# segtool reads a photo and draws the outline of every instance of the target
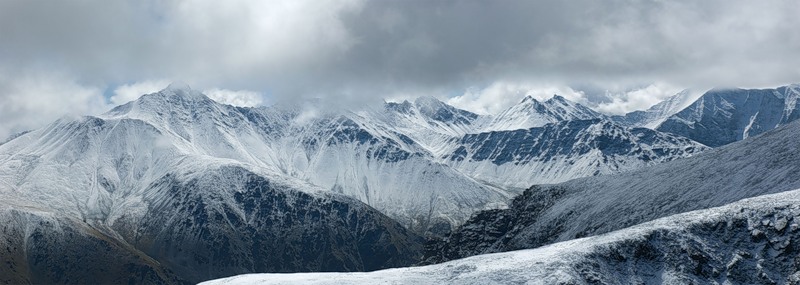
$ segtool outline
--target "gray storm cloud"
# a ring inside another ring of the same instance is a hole
[[[616,102],[603,91],[611,90],[623,95],[634,89],[645,89],[653,83],[673,89],[719,86],[765,87],[797,82],[800,77],[800,32],[800,4],[793,0],[755,1],[736,0],[674,1],[615,0],[607,1],[367,1],[353,0],[305,1],[31,1],[9,0],[0,3],[0,98],[10,111],[0,115],[20,119],[23,113],[9,104],[29,98],[40,103],[45,96],[68,96],[61,93],[36,95],[20,91],[32,76],[43,82],[57,74],[49,85],[65,82],[68,87],[83,86],[88,90],[105,89],[137,82],[169,79],[185,81],[202,89],[220,88],[268,93],[273,101],[293,98],[320,97],[355,104],[398,96],[429,95],[449,97],[475,89],[503,90],[495,87],[503,82],[519,86],[566,86],[583,90],[588,102]],[[87,106],[63,106],[86,111]],[[69,100],[78,105],[88,100]]]

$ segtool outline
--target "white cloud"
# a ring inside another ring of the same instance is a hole
[[[119,86],[114,91],[114,95],[109,98],[111,104],[117,106],[137,99],[143,95],[153,93],[162,90],[170,84],[170,80],[148,80]]]
[[[203,91],[203,94],[218,102],[235,106],[244,107],[253,107],[263,104],[263,96],[259,93],[254,91],[242,90],[237,91],[224,89],[215,88],[213,89],[208,89]]]
[[[64,74],[36,71],[20,73],[10,73],[0,70],[0,118],[0,141],[15,133],[41,127],[63,116],[84,115],[94,115],[104,112],[107,108],[100,88],[80,85],[74,78]]]
[[[538,100],[546,100],[556,95],[560,95],[570,100],[580,103],[586,104],[586,98],[583,93],[566,86],[548,85],[524,83],[500,82],[496,82],[483,89],[475,88],[467,89],[464,94],[447,99],[447,103],[459,108],[480,114],[496,114],[518,103],[526,96],[531,96]]]
[[[45,1],[0,0],[0,63],[9,74],[19,74],[37,66],[71,75],[69,80],[102,87],[119,82],[140,82],[121,86],[110,100],[116,105],[159,88],[145,88],[145,81],[162,78],[181,79],[200,90],[222,87],[232,90],[270,90],[270,101],[295,101],[318,97],[332,103],[352,107],[397,94],[422,94],[446,98],[444,94],[478,85],[449,100],[454,105],[482,113],[494,113],[520,100],[525,93],[545,98],[557,93],[577,101],[582,98],[607,113],[621,113],[652,104],[665,93],[630,94],[614,91],[606,98],[600,90],[627,90],[655,82],[699,90],[706,86],[773,87],[796,82],[800,75],[799,65],[800,33],[794,32],[800,24],[795,0],[754,1],[738,0],[676,1],[577,0],[573,1],[432,1],[422,5],[413,1],[315,0],[235,1],[194,0],[176,1]],[[255,97],[235,95],[232,104],[253,104]],[[530,80],[539,84],[515,83]],[[578,96],[582,89],[589,96]]]
[[[671,85],[660,83],[649,85],[643,88],[617,93],[607,91],[606,95],[610,101],[597,104],[594,108],[600,112],[613,115],[619,115],[638,110],[643,110],[648,108],[681,91],[682,89]]]

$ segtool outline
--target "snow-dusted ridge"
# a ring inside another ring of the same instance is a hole
[[[621,116],[612,116],[611,119],[625,126],[634,127],[642,127],[652,129],[654,129],[671,116],[679,112],[693,103],[695,99],[691,91],[686,89],[645,110],[634,111]]]
[[[703,94],[700,98],[683,110],[671,116],[657,127],[659,131],[672,133],[684,136],[709,146],[716,147],[748,138],[787,124],[800,118],[800,84],[794,84],[771,89],[713,89]]]
[[[572,120],[585,120],[606,118],[605,116],[583,105],[570,101],[563,97],[555,94],[553,97],[543,102],[540,102],[531,96],[527,96],[517,104],[503,111],[495,116],[491,116],[485,119],[481,131],[497,131],[526,129],[543,126],[550,123],[555,123]]]
[[[363,273],[248,274],[200,283],[211,285],[264,284],[485,284],[632,284],[728,284],[783,284],[800,282],[800,270],[796,265],[796,250],[793,245],[800,240],[800,189],[788,192],[747,199],[719,207],[678,214],[599,236],[571,240],[533,249],[483,255],[427,266],[392,269]]]
[[[549,123],[541,127],[509,131],[496,131],[477,134],[469,134],[450,142],[451,151],[444,156],[445,162],[471,177],[497,185],[524,188],[534,184],[557,183],[576,178],[616,173],[645,167],[681,158],[689,157],[709,149],[708,147],[685,138],[642,128],[626,128],[604,119],[578,120]]]

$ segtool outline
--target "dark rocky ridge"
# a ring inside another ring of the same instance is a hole
[[[516,164],[526,164],[532,160],[547,161],[559,156],[579,156],[598,149],[605,156],[631,156],[642,161],[667,161],[693,153],[697,153],[708,149],[683,137],[660,133],[646,128],[626,128],[604,119],[593,119],[591,120],[580,120],[566,121],[523,130],[497,131],[474,134],[468,134],[454,142],[461,146],[445,158],[456,161],[467,159],[473,161],[489,160],[496,165],[512,162]]]

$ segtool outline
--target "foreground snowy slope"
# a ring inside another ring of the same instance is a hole
[[[527,190],[513,201],[508,209],[482,212],[477,214],[439,244],[431,245],[426,255],[429,262],[440,262],[478,254],[539,247],[545,244],[609,232],[658,218],[683,212],[718,206],[745,198],[800,188],[800,143],[797,139],[800,135],[800,122],[796,122],[753,138],[705,152],[696,156],[626,173],[577,179],[560,184],[535,186]]]
[[[251,274],[201,283],[207,285],[264,284],[523,284],[783,284],[800,282],[800,272],[795,245],[800,239],[800,189],[788,192],[751,198],[720,207],[689,212],[660,219],[603,235],[567,241],[533,249],[476,256],[435,265],[384,270],[365,273]]]

